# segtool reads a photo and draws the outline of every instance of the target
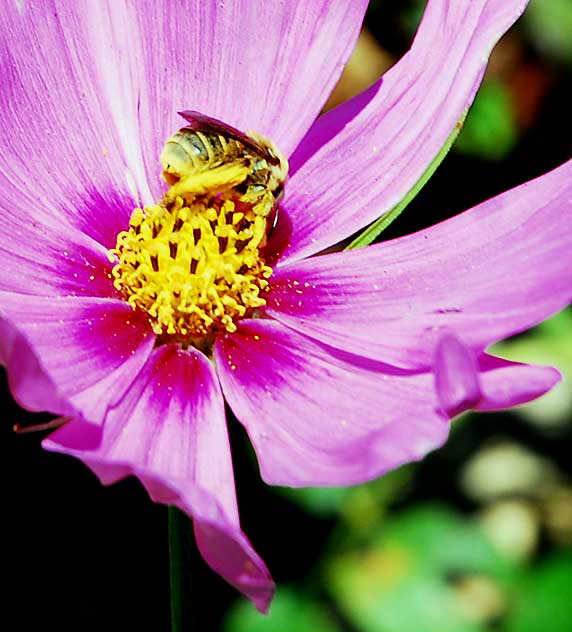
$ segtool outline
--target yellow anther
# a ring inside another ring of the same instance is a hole
[[[110,254],[117,262],[113,269],[114,285],[134,309],[140,309],[147,313],[155,334],[195,340],[219,331],[235,332],[236,321],[266,303],[260,293],[267,285],[272,269],[264,263],[260,250],[266,239],[266,219],[256,214],[255,209],[235,201],[230,190],[227,196],[166,197],[162,204],[134,210],[130,220],[129,229],[118,234],[116,248]]]

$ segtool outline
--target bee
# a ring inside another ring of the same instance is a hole
[[[246,134],[218,120],[194,111],[178,112],[188,123],[167,140],[160,159],[163,169],[163,176],[170,187],[168,195],[173,196],[189,194],[197,196],[237,191],[239,201],[250,205],[256,214],[267,217],[276,206],[281,197],[288,170],[288,162],[270,141],[255,132]]]

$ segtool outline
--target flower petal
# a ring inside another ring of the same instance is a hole
[[[43,2],[4,3],[0,16],[0,69],[1,73],[0,108],[0,187],[2,194],[1,213],[16,215],[26,222],[32,220],[53,225],[57,219],[69,222],[90,234],[99,231],[91,210],[85,208],[84,201],[87,194],[104,205],[114,206],[117,196],[133,199],[138,190],[145,190],[140,156],[128,143],[138,138],[124,132],[122,126],[126,122],[116,109],[120,104],[110,102],[107,86],[114,67],[102,68],[92,55],[95,23],[88,32],[85,21],[100,3],[79,4],[68,0],[47,0]],[[119,216],[125,209],[121,204],[115,212]]]
[[[218,384],[206,357],[194,350],[183,351],[174,345],[166,345],[156,349],[120,404],[108,413],[102,431],[87,436],[81,423],[72,422],[54,433],[43,445],[48,449],[72,455],[82,459],[106,485],[130,474],[137,476],[143,483],[154,501],[176,506],[194,518],[198,544],[207,562],[219,573],[251,599],[260,610],[266,610],[272,595],[273,584],[264,564],[253,550],[239,526],[229,445],[224,415],[224,405]]]
[[[493,356],[483,354],[479,359],[480,381],[482,393],[482,398],[475,408],[479,410],[498,410],[522,404],[538,397],[549,391],[561,378],[560,372],[551,367],[530,365],[512,362]]]
[[[197,110],[246,131],[253,129],[270,137],[285,155],[289,155],[315,119],[336,82],[354,46],[368,2],[364,0],[292,0],[286,2],[269,2],[265,0],[227,0],[223,2],[187,1],[175,9],[171,1],[148,0],[135,7],[128,8],[112,0],[107,1],[109,16],[116,32],[126,33],[127,37],[105,42],[97,30],[97,55],[118,62],[117,76],[125,79],[134,97],[131,102],[132,116],[140,125],[144,156],[150,179],[157,176],[157,161],[165,140],[185,123],[176,113],[182,110]]]
[[[56,297],[50,300],[40,297],[0,292],[0,314],[5,321],[0,342],[14,394],[25,407],[38,411],[39,404],[35,403],[39,393],[49,390],[48,385],[54,386],[58,394],[51,397],[57,403],[62,397],[85,419],[93,423],[101,423],[108,407],[116,402],[130,385],[151,351],[155,339],[145,318],[132,310],[128,304],[118,300],[88,299],[81,297]],[[49,412],[68,415],[70,410],[50,407],[47,395],[41,397]]]
[[[41,365],[25,337],[7,320],[0,318],[0,364],[7,369],[8,382],[12,395],[21,407],[34,412],[50,411],[55,414],[68,417],[77,414],[75,410],[61,393]]]
[[[481,410],[498,410],[515,406],[539,397],[551,389],[560,379],[560,373],[551,367],[529,365],[511,362],[494,356],[483,354],[477,357],[458,337],[446,331],[440,338],[436,347],[433,366],[437,395],[443,410],[451,417],[470,409]]]
[[[569,303],[572,298],[572,160],[550,173],[490,200],[458,216],[418,233],[358,250],[319,256],[275,270],[267,300],[267,312],[284,323],[335,347],[402,367],[417,368],[430,366],[434,349],[441,332],[447,330],[456,334],[470,347],[479,352],[495,341],[533,326]]]
[[[108,258],[107,251],[103,246],[73,227],[67,226],[53,227],[37,224],[22,224],[19,218],[2,213],[0,209],[0,266],[3,272],[0,282],[0,290],[22,294],[32,294],[40,296],[70,296],[117,297],[119,293],[113,288],[112,275],[112,265]]]
[[[312,123],[337,80],[355,42],[367,4],[367,0],[297,0],[286,3],[232,0],[222,2],[147,0],[131,3],[108,0],[80,4],[71,0],[47,0],[43,2],[9,2],[0,15],[0,69],[3,73],[0,94],[0,188],[4,192],[0,208],[26,218],[32,213],[49,223],[56,215],[91,234],[98,231],[91,207],[83,208],[86,194],[101,198],[101,206],[110,206],[127,197],[129,204],[118,203],[116,222],[126,226],[132,207],[159,199],[164,189],[159,158],[164,141],[183,125],[178,110],[197,109],[248,131],[251,127],[271,137],[289,155]]]
[[[451,2],[444,0],[429,0],[426,12],[410,52],[376,84],[354,99],[327,114],[314,125],[291,160],[293,172],[282,207],[292,226],[292,233],[284,257],[298,259],[316,253],[350,235],[393,208],[422,176],[473,99],[482,77],[488,56],[494,44],[522,12],[526,4],[525,0],[474,0],[470,2]]]
[[[448,415],[452,417],[475,406],[481,398],[481,392],[477,367],[472,352],[453,335],[447,333],[439,339],[435,352],[434,362],[435,384],[438,398],[442,408]]]
[[[289,485],[337,485],[364,482],[409,461],[418,459],[445,442],[449,426],[446,415],[439,411],[431,373],[413,374],[335,350],[301,335],[273,320],[241,321],[238,331],[219,340],[215,346],[217,369],[225,396],[239,420],[245,425],[256,450],[264,480],[272,484]]]

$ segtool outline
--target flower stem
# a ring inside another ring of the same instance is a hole
[[[191,522],[187,516],[175,507],[168,507],[168,534],[170,569],[170,590],[171,628],[172,632],[189,632],[193,627],[193,615],[191,605],[191,570],[193,538]]]
[[[441,163],[449,151],[461,130],[469,108],[467,108],[440,150],[426,170],[412,188],[395,207],[383,215],[369,226],[348,245],[345,250],[355,249],[371,244],[401,213],[417,195],[431,177],[437,168]]]

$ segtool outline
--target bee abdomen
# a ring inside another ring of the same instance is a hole
[[[236,143],[230,143],[219,135],[211,134],[187,129],[183,129],[175,136],[174,140],[179,143],[189,157],[194,169],[199,170],[203,170],[218,166],[228,158]]]
[[[210,155],[206,145],[204,137],[202,139],[196,132],[184,133],[183,130],[177,133],[173,139],[177,142],[187,155],[194,169],[201,169],[210,165]]]

